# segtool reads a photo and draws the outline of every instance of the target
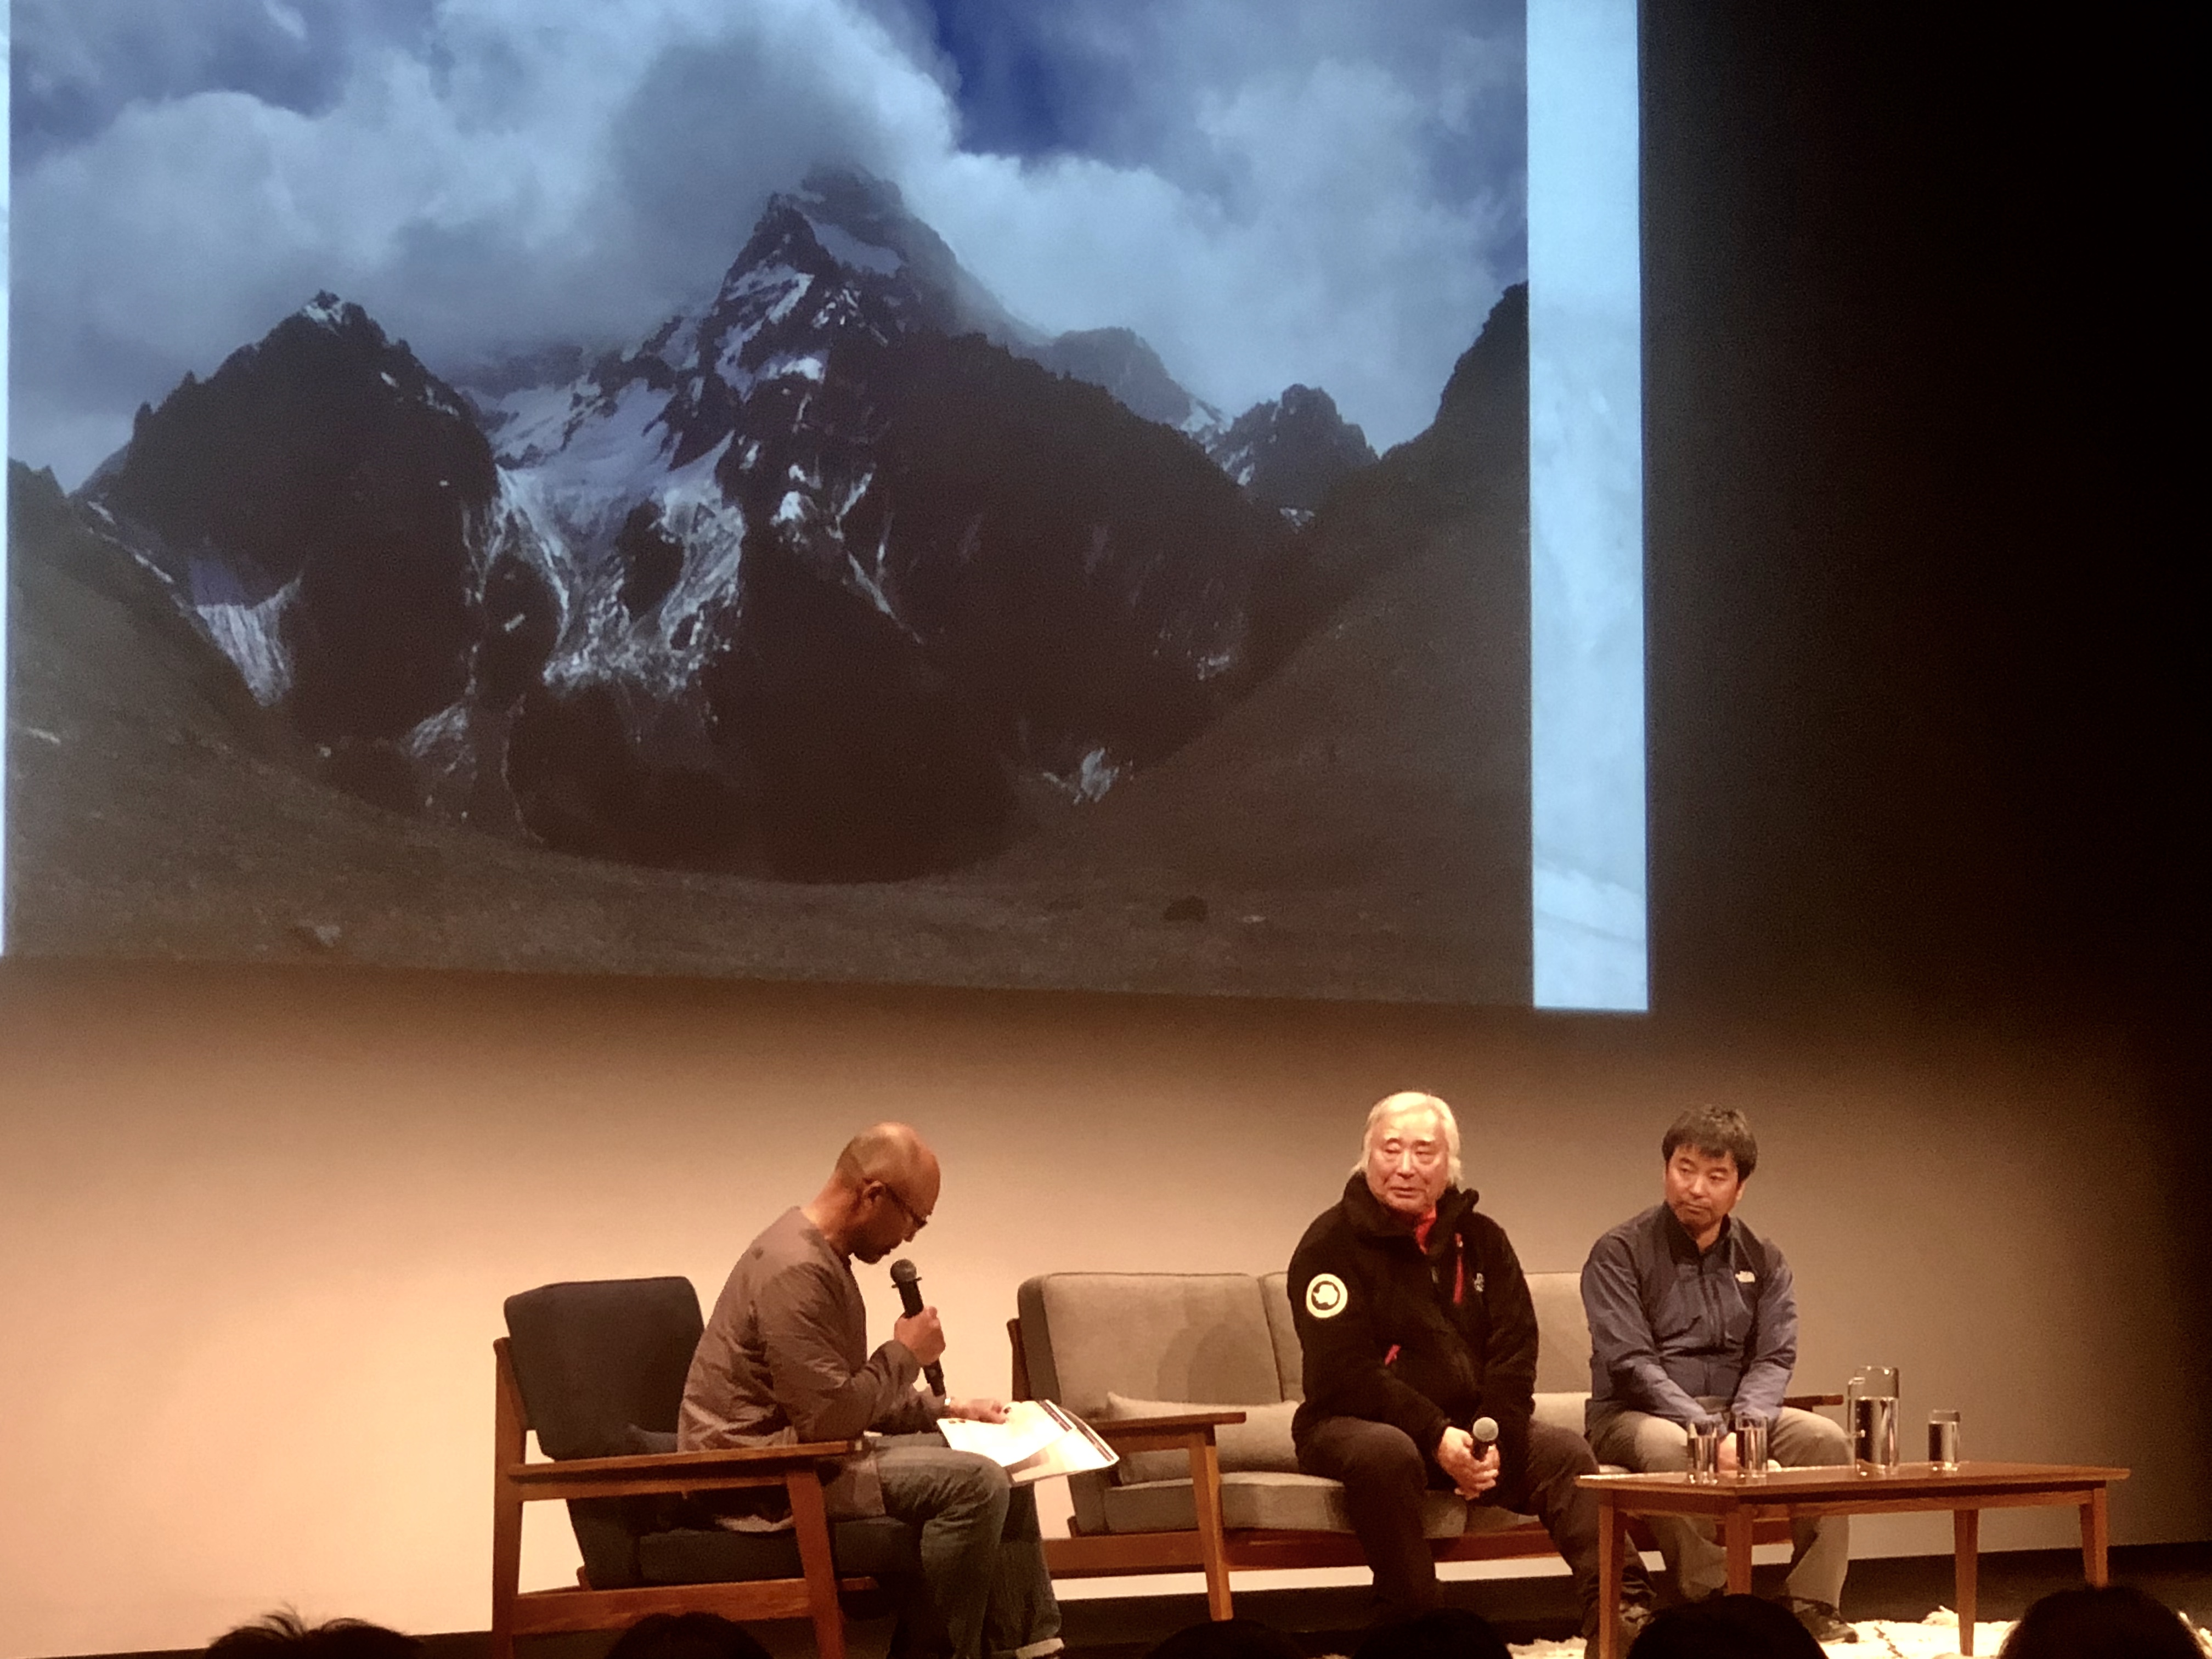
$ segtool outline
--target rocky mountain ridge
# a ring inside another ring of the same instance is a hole
[[[358,308],[326,295],[138,418],[130,446],[79,492],[78,509],[155,572],[253,691],[308,742],[327,778],[376,803],[600,857],[809,879],[891,879],[981,859],[1015,836],[1030,787],[1087,800],[1180,748],[1250,688],[1333,555],[1294,528],[1376,463],[1324,392],[1297,386],[1225,426],[1125,329],[1042,337],[1008,315],[880,180],[829,171],[771,200],[714,296],[625,351],[447,384]]]

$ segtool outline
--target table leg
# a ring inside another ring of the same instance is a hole
[[[2108,1582],[2108,1553],[2109,1539],[2108,1493],[2106,1486],[2095,1486],[2080,1509],[2085,1579],[2091,1587],[2104,1587]]]
[[[1601,1659],[1622,1659],[1619,1617],[1626,1528],[1626,1519],[1610,1490],[1600,1493],[1599,1561],[1599,1611],[1598,1654]]]
[[[1978,1615],[1978,1547],[1979,1511],[1976,1510],[1954,1510],[1954,1603],[1960,1624],[1960,1655],[1967,1659],[1973,1654],[1974,1628]]]
[[[1729,1510],[1724,1521],[1727,1559],[1727,1586],[1729,1594],[1741,1595],[1751,1593],[1753,1575],[1753,1521],[1751,1510],[1741,1503]]]

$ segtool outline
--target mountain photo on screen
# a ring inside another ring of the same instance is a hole
[[[1527,1004],[1531,981],[1526,118],[1521,4],[951,0],[234,0],[191,8],[50,0],[13,9],[7,945],[10,954],[381,964]]]

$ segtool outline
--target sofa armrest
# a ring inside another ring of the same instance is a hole
[[[1104,1419],[1091,1424],[1095,1432],[1117,1452],[1186,1450],[1190,1454],[1194,1473],[1201,1462],[1218,1471],[1215,1430],[1220,1426],[1245,1422],[1247,1413],[1233,1407],[1141,1418]]]
[[[1106,1419],[1092,1421],[1091,1425],[1101,1437],[1112,1441],[1120,1437],[1204,1427],[1208,1429],[1245,1423],[1247,1412],[1231,1407],[1139,1418]]]

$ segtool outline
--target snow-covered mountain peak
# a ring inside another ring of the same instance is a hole
[[[847,267],[890,275],[908,262],[909,252],[924,236],[934,240],[934,234],[908,213],[897,186],[856,169],[818,167],[809,173],[799,190],[785,198],[806,218],[824,250]]]
[[[295,314],[311,324],[337,331],[358,325],[367,320],[367,314],[360,306],[345,301],[331,291],[325,289],[319,291]]]

